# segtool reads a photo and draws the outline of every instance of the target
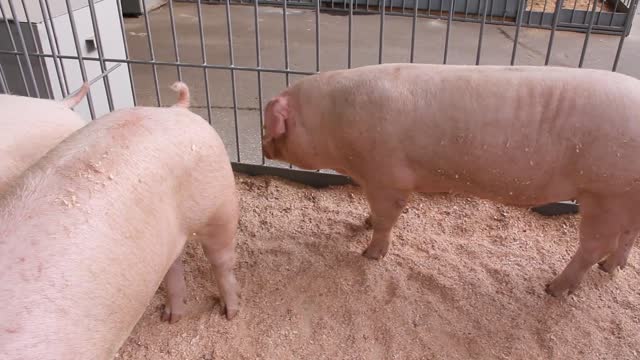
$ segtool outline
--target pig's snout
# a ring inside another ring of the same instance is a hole
[[[262,142],[262,150],[264,157],[270,160],[280,160],[282,156],[282,153],[279,147],[279,141],[271,137],[265,136]]]
[[[271,144],[271,140],[267,140],[262,142],[262,152],[264,157],[270,160],[274,159],[273,158],[273,145]]]

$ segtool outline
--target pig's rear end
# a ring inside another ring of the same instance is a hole
[[[0,353],[6,359],[29,358],[109,358],[113,356],[142,314],[166,273],[179,256],[186,240],[192,236],[201,240],[206,254],[213,263],[222,296],[229,310],[237,311],[237,291],[233,274],[234,238],[237,221],[237,203],[233,176],[224,146],[218,136],[203,119],[185,109],[137,108],[117,111],[96,120],[69,137],[28,170],[0,203],[0,296],[3,300],[3,310],[0,314]]]

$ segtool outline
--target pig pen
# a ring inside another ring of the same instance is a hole
[[[525,209],[505,206],[473,198],[450,195],[414,195],[396,227],[390,253],[380,262],[361,257],[372,233],[362,227],[368,208],[360,188],[351,186],[316,189],[270,177],[250,177],[237,174],[236,181],[241,198],[237,274],[242,290],[242,307],[238,317],[229,322],[221,316],[217,290],[207,261],[196,243],[188,243],[184,260],[188,292],[187,316],[173,326],[160,321],[165,296],[162,287],[118,355],[122,359],[638,359],[640,353],[640,256],[636,244],[627,267],[612,276],[595,268],[590,271],[576,293],[563,299],[554,298],[544,293],[544,284],[563,269],[577,246],[578,214],[547,218]]]
[[[175,325],[159,322],[165,294],[162,286],[117,357],[124,359],[548,359],[631,359],[640,358],[640,281],[637,248],[632,251],[628,267],[612,277],[593,268],[574,295],[559,300],[544,294],[544,285],[563,269],[576,247],[578,214],[547,218],[530,211],[459,196],[414,196],[397,224],[390,253],[380,262],[360,257],[372,234],[361,226],[368,210],[360,188],[351,186],[317,189],[271,177],[236,176],[242,205],[239,231],[237,273],[243,297],[240,315],[229,323],[219,313],[218,290],[201,250],[193,242],[186,246],[187,316]],[[62,14],[63,3],[53,9],[58,20],[40,26],[35,35],[14,29],[12,41],[0,41],[0,92],[36,96],[26,90],[46,83],[51,87],[40,95],[62,99],[86,80],[92,80],[91,104],[85,100],[77,110],[89,119],[130,105],[167,106],[176,100],[168,86],[178,78],[188,83],[192,93],[191,110],[210,122],[224,141],[233,163],[257,173],[284,173],[286,166],[265,160],[260,153],[261,111],[267,100],[301,77],[320,71],[391,62],[471,64],[580,66],[614,70],[640,77],[638,35],[627,37],[638,0],[628,2],[631,14],[623,25],[605,26],[608,12],[621,12],[616,0],[613,11],[599,0],[594,23],[584,22],[580,33],[566,31],[565,19],[546,29],[537,28],[524,16],[506,19],[461,15],[445,11],[430,17],[412,12],[410,0],[401,15],[374,11],[366,13],[322,7],[297,7],[302,1],[256,3],[244,0],[215,4],[173,1],[138,18],[125,18],[113,28],[112,15],[122,13],[120,0],[91,1],[88,10],[80,1],[72,0],[75,15]],[[528,1],[527,9],[545,9],[548,20],[559,1]],[[566,0],[560,10],[594,9],[592,0]],[[25,0],[32,18],[50,1]],[[47,81],[40,81],[39,59],[45,59]],[[37,35],[40,46],[32,50],[31,37]],[[10,0],[19,13],[22,1]],[[2,18],[10,11],[5,1]]]

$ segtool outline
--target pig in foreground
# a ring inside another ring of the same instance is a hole
[[[135,108],[115,111],[90,123],[67,138],[24,173],[0,200],[0,297],[2,304],[0,315],[0,359],[107,359],[113,357],[143,313],[166,274],[168,298],[163,316],[165,320],[176,321],[184,313],[185,283],[180,255],[186,240],[191,236],[201,240],[205,255],[211,263],[225,306],[227,318],[231,319],[239,310],[238,287],[233,273],[235,238],[238,216],[238,204],[233,175],[225,148],[217,133],[200,117],[188,110],[188,87],[178,82],[173,87],[180,91],[180,101],[172,108]]]
[[[0,193],[5,192],[11,181],[39,159],[48,151],[86,123],[77,113],[72,110],[83,98],[89,90],[89,86],[86,82],[77,94],[66,100],[59,101],[10,95],[0,95]]]
[[[547,67],[454,66],[409,64],[386,64],[324,73],[303,79],[270,101],[266,107],[263,152],[267,158],[285,161],[306,169],[330,168],[349,176],[362,186],[370,205],[373,235],[364,256],[376,259],[386,255],[390,242],[390,232],[412,191],[462,193],[513,205],[532,206],[575,198],[581,204],[580,245],[564,271],[547,285],[546,291],[555,296],[574,291],[588,269],[601,260],[601,268],[608,272],[624,267],[640,228],[640,81],[624,75],[605,71]]]

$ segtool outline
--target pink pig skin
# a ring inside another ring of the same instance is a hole
[[[388,252],[392,229],[411,192],[449,192],[466,194],[513,205],[532,206],[560,200],[577,199],[581,209],[580,245],[565,270],[547,286],[546,291],[555,296],[574,291],[589,268],[599,262],[603,270],[610,272],[626,265],[629,252],[640,229],[640,82],[632,77],[606,71],[552,67],[454,66],[450,65],[386,64],[323,73],[305,78],[284,91],[266,105],[263,152],[267,158],[289,162],[306,169],[329,168],[350,176],[363,187],[369,202],[373,227],[372,241],[363,255],[378,259]]]
[[[238,286],[233,273],[235,253],[235,236],[238,219],[238,204],[233,175],[226,150],[218,135],[207,122],[187,109],[189,99],[187,86],[179,82],[173,87],[181,93],[179,103],[169,109],[140,107],[115,111],[90,123],[67,138],[26,171],[9,191],[0,198],[0,297],[2,304],[0,315],[0,359],[109,359],[113,357],[143,313],[164,278],[167,282],[168,296],[163,318],[174,322],[184,314],[185,283],[180,255],[187,238],[197,238],[202,244],[205,255],[211,263],[228,319],[234,318],[239,308]]]
[[[69,135],[86,124],[80,116],[72,110],[83,98],[89,90],[89,86],[86,82],[77,94],[65,101],[58,101],[10,95],[0,95],[0,194],[6,190],[11,182],[52,148]]]

